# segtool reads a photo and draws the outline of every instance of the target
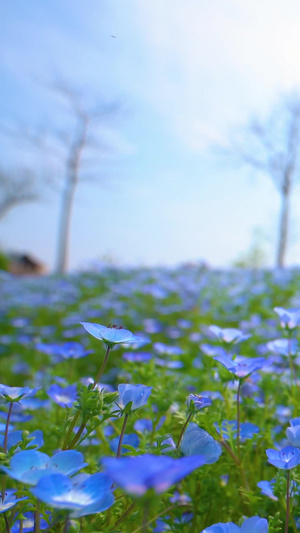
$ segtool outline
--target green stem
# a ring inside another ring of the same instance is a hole
[[[110,346],[107,346],[105,357],[98,373],[94,381],[93,385],[93,389],[94,389],[100,380],[105,369],[108,359],[110,351]]]
[[[67,533],[69,528],[69,514],[66,518],[66,519],[64,523],[63,533]]]
[[[182,439],[188,424],[191,419],[193,415],[193,413],[190,413],[181,431],[176,447],[177,451],[179,449]]]
[[[197,524],[197,517],[199,516],[197,510],[198,512],[198,505],[200,500],[201,494],[201,486],[199,481],[197,480],[195,488],[195,493],[193,505],[193,519],[191,529],[191,533],[195,533]]]
[[[34,516],[34,533],[40,533],[40,505],[39,501],[37,501],[36,508]]]
[[[237,392],[237,455],[240,462],[240,393],[242,380],[240,378]]]
[[[124,436],[126,427],[129,414],[127,413],[126,412],[123,423],[119,440],[117,452],[116,457],[119,458],[121,454],[121,450]]]
[[[6,529],[6,533],[10,533],[10,528],[9,523],[5,512],[4,514],[3,512],[4,516],[5,523]]]
[[[289,516],[290,500],[290,473],[288,469],[287,474],[287,482],[286,501],[286,515],[285,528],[284,533],[288,533]]]
[[[136,533],[140,531],[145,527],[146,527],[166,513],[174,509],[176,509],[179,507],[188,507],[192,509],[192,506],[189,504],[175,504],[177,505],[173,505],[167,508],[158,514],[146,523],[134,530],[132,533]]]
[[[245,472],[242,465],[240,461],[231,448],[228,444],[224,439],[221,439],[219,442],[228,452],[232,458],[239,469],[244,486],[248,491],[249,489],[249,485],[246,477]]]
[[[82,434],[85,428],[86,424],[86,422],[82,422],[82,423],[79,428],[77,432],[67,449],[73,449],[76,445]]]
[[[131,512],[134,508],[136,504],[136,502],[132,502],[132,503],[123,514],[117,521],[114,525],[114,529],[126,518],[131,514]]]
[[[291,347],[292,339],[291,334],[289,334],[288,341],[288,352],[290,371],[290,379],[292,392],[294,398],[294,387],[297,387],[297,378],[295,369],[293,361],[292,351]]]
[[[9,424],[11,416],[13,406],[13,402],[11,402],[9,406],[9,407],[6,424],[5,430],[5,434],[3,448],[4,453],[8,452],[7,451],[8,436]]]
[[[73,445],[72,444],[68,446],[69,441],[72,434],[73,430],[80,415],[80,410],[79,412],[78,410],[73,419],[66,436],[63,445],[62,450],[71,449],[69,448]],[[105,369],[108,359],[110,351],[110,346],[107,346],[107,348],[105,356],[103,362],[97,375],[93,383],[92,389],[94,389],[98,383]],[[77,442],[78,441],[83,430],[82,430],[79,436],[78,437],[78,432],[75,437],[77,437],[75,442]],[[81,425],[78,431],[79,432],[82,426],[83,425]],[[72,443],[75,440],[73,439]]]

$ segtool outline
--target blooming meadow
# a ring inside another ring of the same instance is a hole
[[[0,533],[45,532],[127,533],[168,531],[186,533],[284,533],[300,531],[300,411],[299,378],[300,272],[296,270],[276,271],[213,271],[192,265],[173,269],[121,269],[105,267],[100,272],[22,279],[2,273],[0,277],[1,367],[0,390]]]

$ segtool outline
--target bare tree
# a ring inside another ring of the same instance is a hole
[[[35,176],[29,171],[25,169],[16,171],[7,170],[2,168],[0,171],[0,219],[4,217],[7,213],[18,205],[35,201],[39,199],[39,193],[37,189]]]
[[[242,141],[233,143],[233,151],[242,162],[271,177],[281,197],[281,207],[279,219],[276,258],[276,266],[280,268],[284,267],[288,243],[291,197],[296,179],[299,172],[300,138],[300,96],[295,93],[285,95],[266,120],[253,119],[242,133]]]
[[[80,181],[93,179],[95,175],[99,176],[99,158],[111,148],[104,142],[105,130],[115,116],[119,115],[120,105],[119,101],[107,102],[102,101],[94,106],[87,102],[87,95],[61,78],[57,78],[48,88],[62,101],[66,115],[60,118],[60,127],[54,126],[32,130],[16,129],[12,131],[6,131],[10,136],[34,148],[55,163],[55,178],[50,178],[48,171],[45,183],[57,185],[57,176],[61,177],[60,188],[61,197],[57,245],[56,270],[58,274],[66,271],[68,264],[70,233],[73,206],[76,191]]]

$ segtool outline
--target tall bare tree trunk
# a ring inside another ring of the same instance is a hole
[[[277,250],[276,263],[276,267],[283,268],[285,264],[288,236],[289,217],[290,199],[290,188],[286,188],[288,189],[282,194],[281,199],[282,200],[281,204],[281,208],[279,224],[278,243]]]
[[[66,272],[68,265],[69,246],[70,236],[71,217],[73,204],[74,200],[75,190],[75,184],[71,183],[68,183],[62,196],[61,208],[58,232],[58,241],[57,264],[56,269],[57,273],[62,273]]]
[[[80,120],[78,130],[73,143],[70,148],[69,157],[67,161],[67,169],[65,187],[62,198],[60,218],[59,227],[57,261],[56,271],[60,274],[66,272],[67,268],[70,233],[71,217],[74,198],[76,188],[79,181],[79,175],[82,152],[85,147],[89,118],[83,114],[79,116]]]

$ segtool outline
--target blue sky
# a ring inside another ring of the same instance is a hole
[[[72,223],[70,267],[75,268],[98,258],[110,257],[118,263],[134,265],[175,264],[181,262],[203,260],[214,266],[228,266],[252,244],[254,228],[261,228],[266,238],[264,242],[271,264],[273,260],[279,204],[278,193],[269,178],[225,163],[211,148],[211,143],[227,144],[232,130],[239,124],[245,124],[253,113],[266,114],[284,91],[300,87],[300,5],[298,0],[252,0],[150,0],[52,0],[48,2],[15,0],[11,2],[0,0],[0,13],[3,29],[0,36],[1,114],[3,124],[8,128],[18,124],[54,128],[66,126],[66,114],[60,102],[47,88],[57,72],[75,86],[81,87],[92,101],[120,99],[124,111],[118,119],[98,132],[106,137],[113,148],[110,154],[99,158],[96,173],[100,183],[81,183],[77,190]],[[56,192],[43,185],[43,201],[16,208],[0,224],[0,244],[4,249],[30,252],[53,268],[55,261],[60,187]],[[55,165],[42,154],[32,154],[2,135],[2,166],[16,168],[24,162],[55,173]],[[292,214],[293,223],[288,258],[290,265],[300,261],[298,204],[300,190],[295,190]]]

